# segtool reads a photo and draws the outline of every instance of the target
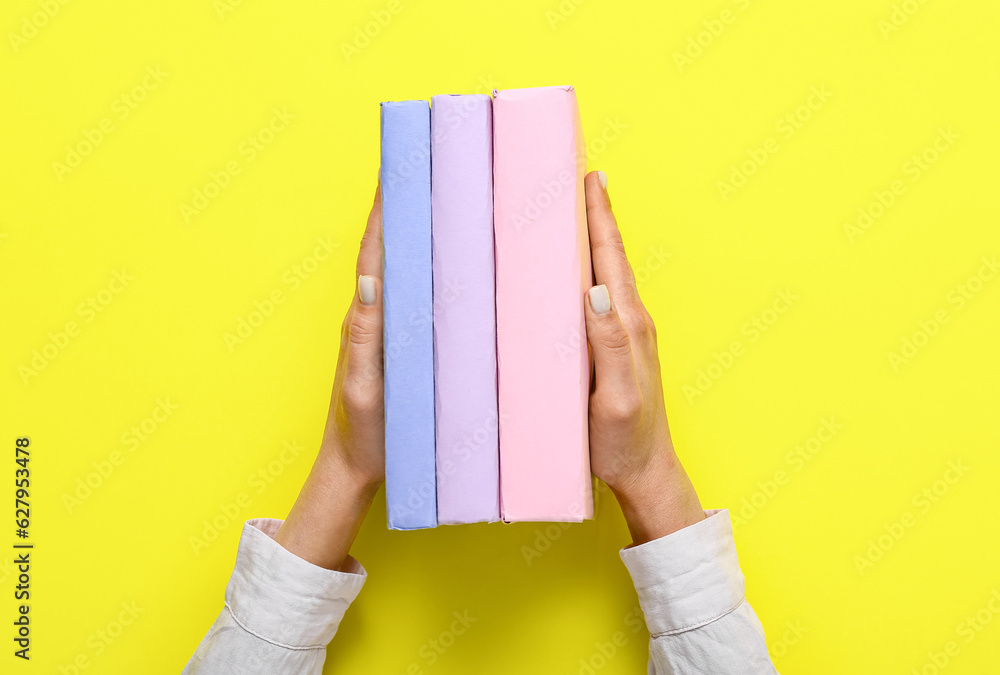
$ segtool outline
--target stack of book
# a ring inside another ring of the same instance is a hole
[[[387,512],[390,529],[414,529],[475,522],[580,521],[593,516],[588,434],[589,365],[582,298],[592,281],[583,181],[586,159],[576,95],[572,86],[502,90],[487,95],[445,95],[426,100],[381,103],[381,169],[384,257],[384,320]]]

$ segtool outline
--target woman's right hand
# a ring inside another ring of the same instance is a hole
[[[667,422],[654,323],[638,296],[636,283],[608,197],[606,176],[596,170],[585,177],[586,204],[593,268],[597,285],[590,289],[585,300],[586,328],[595,370],[590,399],[589,424],[591,465],[593,473],[610,487],[620,503],[635,545],[659,538],[705,518],[696,493],[674,451]]]

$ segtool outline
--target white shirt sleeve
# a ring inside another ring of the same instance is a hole
[[[270,675],[320,675],[328,645],[336,632],[347,608],[359,593],[366,579],[366,572],[354,558],[348,557],[347,572],[328,570],[314,565],[292,554],[272,539],[283,521],[271,519],[253,519],[244,524],[234,570],[226,589],[224,608],[185,668],[182,675],[245,675],[266,673]]]
[[[619,552],[633,579],[651,636],[649,675],[776,675],[767,652],[762,626],[744,596],[744,578],[740,571],[727,510],[705,511],[707,519],[661,538]],[[355,559],[349,557],[347,571],[332,571],[310,564],[281,547],[273,538],[282,520],[258,519],[245,522],[234,570],[225,593],[225,606],[181,675],[247,675],[261,673],[288,675],[321,675],[327,645],[336,633],[345,612],[364,584],[366,572]]]
[[[705,520],[661,538],[636,546],[623,549],[620,554],[633,580],[650,636],[648,675],[772,675],[776,673],[768,654],[762,626],[744,596],[744,578],[739,567],[728,510],[707,510]]]

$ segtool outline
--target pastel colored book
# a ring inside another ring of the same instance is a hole
[[[384,374],[386,489],[388,525],[390,529],[417,529],[437,526],[434,396],[433,318],[431,227],[431,180],[430,119],[428,102],[421,100],[381,103],[381,178],[383,231],[383,297],[385,370]]]
[[[581,521],[593,516],[588,430],[589,365],[582,299],[592,280],[584,191],[585,151],[576,95],[571,86],[496,91],[494,95],[494,202],[500,480],[503,521]]]
[[[496,380],[496,336],[493,227],[492,99],[485,95],[442,95],[431,98],[432,202],[436,443],[437,451],[437,505],[439,522],[452,524],[499,520],[498,420]]]

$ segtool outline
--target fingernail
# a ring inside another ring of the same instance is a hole
[[[607,191],[607,177],[604,171],[597,171],[598,177],[603,189]]]
[[[375,277],[364,275],[359,275],[358,282],[359,297],[362,305],[369,306],[375,304],[376,294]]]
[[[593,286],[589,291],[590,303],[596,314],[600,315],[607,314],[611,309],[611,300],[606,285]]]

